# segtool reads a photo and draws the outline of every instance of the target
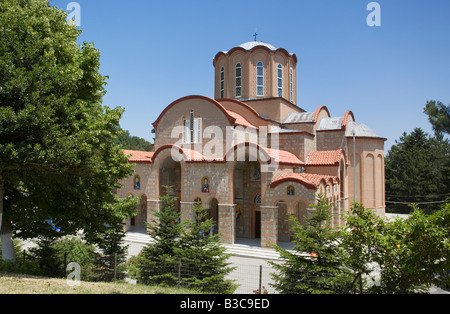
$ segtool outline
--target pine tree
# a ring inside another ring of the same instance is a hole
[[[31,248],[30,250],[33,259],[38,261],[39,267],[43,276],[54,277],[60,278],[64,277],[65,271],[63,263],[57,256],[55,245],[58,237],[46,236],[42,236],[38,238],[37,247]]]
[[[208,211],[202,205],[200,201],[194,204],[193,208],[195,219],[194,221],[185,222],[186,231],[182,236],[180,240],[180,246],[176,250],[177,255],[180,259],[181,273],[181,285],[203,291],[217,293],[233,293],[237,286],[232,281],[224,278],[235,268],[227,266],[231,264],[226,262],[230,255],[225,253],[225,248],[220,241],[220,235],[212,232],[214,225],[213,219],[208,219]]]
[[[301,225],[297,219],[292,215],[289,219],[292,225],[293,235],[295,245],[293,249],[296,252],[290,252],[278,246],[274,246],[285,262],[280,264],[271,262],[272,266],[278,271],[271,275],[275,281],[274,287],[282,293],[295,294],[326,294],[347,293],[353,279],[350,273],[343,265],[343,254],[337,242],[339,238],[339,231],[332,229],[329,223],[331,219],[330,207],[324,197],[320,196],[319,200],[317,205],[312,205],[315,209],[310,217],[307,217],[305,225]]]
[[[410,134],[404,133],[396,143],[389,151],[385,159],[386,179],[386,200],[389,212],[404,213],[410,213],[411,208],[408,204],[415,203],[420,204],[421,209],[429,213],[436,208],[436,204],[443,203],[450,194],[450,141],[443,138],[442,134],[432,137],[419,128],[415,128]]]
[[[99,250],[95,253],[95,264],[94,271],[95,275],[91,280],[106,282],[125,279],[126,273],[126,268],[125,264],[128,247],[122,244],[126,234],[124,227],[124,220],[136,215],[136,206],[139,200],[138,198],[128,197],[120,200],[117,198],[115,203],[111,204],[107,204],[108,211],[112,212],[105,221],[106,229],[104,232],[89,236],[87,240],[97,246]]]
[[[173,286],[177,285],[178,280],[177,275],[178,259],[176,256],[176,249],[179,245],[179,241],[183,228],[180,222],[181,214],[175,210],[175,203],[177,199],[171,196],[172,187],[165,185],[166,194],[160,197],[162,205],[159,211],[152,210],[154,217],[153,223],[148,225],[149,233],[153,241],[146,246],[137,257],[136,266],[138,272],[137,277],[139,283],[151,285],[164,285]]]

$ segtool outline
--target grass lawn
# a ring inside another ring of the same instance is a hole
[[[0,294],[201,294],[201,292],[188,289],[180,289],[173,287],[166,287],[139,285],[129,284],[124,282],[110,283],[105,283],[87,282],[81,281],[79,286],[72,287],[68,285],[66,279],[57,279],[27,275],[7,273],[0,273]]]

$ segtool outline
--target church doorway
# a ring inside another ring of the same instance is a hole
[[[261,237],[261,211],[255,211],[255,223],[254,228],[255,238],[260,239]]]
[[[261,238],[261,232],[261,169],[258,161],[248,161],[249,159],[248,155],[246,155],[245,161],[236,161],[234,166],[233,191],[234,203],[236,206],[236,220],[235,229],[237,238]]]
[[[140,201],[137,205],[136,210],[137,208],[137,216],[131,218],[130,221],[130,230],[133,231],[145,231],[147,227],[146,222],[147,224],[147,197],[146,195],[142,195]]]
[[[167,188],[168,186],[172,187],[170,195],[172,197],[176,197],[177,201],[175,204],[175,210],[180,211],[181,186],[181,167],[180,162],[173,161],[173,157],[169,156],[161,162],[161,165],[159,171],[159,194],[160,196],[164,195],[168,192]]]

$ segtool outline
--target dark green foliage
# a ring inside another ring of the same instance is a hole
[[[107,204],[108,209],[111,213],[105,225],[105,230],[100,233],[88,233],[86,240],[96,245],[99,250],[94,253],[93,270],[93,275],[91,280],[107,282],[124,279],[126,275],[126,269],[125,264],[128,247],[122,244],[126,234],[123,221],[125,219],[136,215],[136,206],[139,201],[139,198],[128,197],[120,200],[116,199],[116,202],[112,204]]]
[[[175,209],[176,198],[171,197],[171,187],[166,187],[166,194],[161,197],[162,205],[159,211],[152,211],[156,218],[153,225],[149,225],[150,232],[153,242],[146,246],[138,257],[132,261],[137,274],[138,283],[153,285],[182,286],[208,292],[221,293],[232,293],[236,288],[232,281],[225,279],[225,275],[233,270],[226,261],[230,255],[225,254],[225,248],[221,245],[219,235],[209,234],[214,221],[207,219],[207,211],[197,202],[193,208],[195,220],[184,224],[180,222],[181,215]]]
[[[146,151],[152,151],[153,145],[149,142],[144,139],[137,136],[131,136],[128,130],[123,131],[122,129],[122,132],[117,138],[115,142],[118,145],[123,149],[131,150]]]
[[[418,127],[410,134],[404,133],[388,153],[385,160],[386,190],[386,204],[389,212],[404,213],[409,213],[411,210],[409,204],[414,203],[419,203],[421,208],[427,212],[437,207],[436,202],[443,201],[450,196],[450,142],[440,135],[437,137],[431,137]]]
[[[59,269],[55,269],[55,274],[46,274],[46,276],[53,277],[67,277],[67,270],[66,268],[68,264],[73,262],[80,265],[81,273],[81,280],[88,281],[92,281],[93,277],[92,267],[93,269],[93,258],[95,251],[95,247],[88,244],[79,237],[71,236],[57,240],[52,247],[54,251],[54,255],[49,257],[52,259],[56,259],[62,267],[62,276],[59,275]],[[44,259],[44,263],[47,261],[40,255],[40,260]]]
[[[216,293],[231,293],[236,289],[236,285],[230,280],[226,280],[225,276],[234,270],[227,261],[230,255],[225,253],[226,249],[221,243],[219,234],[211,234],[212,227],[214,226],[214,221],[208,218],[208,211],[202,206],[201,202],[196,202],[193,207],[195,220],[185,223],[186,230],[182,235],[180,241],[180,246],[174,251],[180,260],[182,266],[185,271],[182,275],[181,280],[181,285],[201,291]]]
[[[57,238],[49,237],[40,237],[37,242],[38,246],[34,248],[30,249],[33,259],[37,261],[42,275],[49,277],[56,277],[61,278],[65,276],[64,261],[60,258],[58,258],[56,250],[54,246]]]
[[[175,205],[176,199],[170,196],[171,187],[165,187],[167,192],[165,195],[160,197],[161,202],[161,206],[160,210],[151,210],[155,219],[152,224],[148,225],[150,234],[154,242],[147,245],[141,252],[136,262],[136,267],[138,270],[138,282],[143,284],[154,285],[162,284],[171,286],[176,285],[177,277],[173,274],[178,264],[178,260],[175,253],[183,229],[180,223],[181,214],[175,211]]]
[[[410,216],[406,219],[397,219],[393,221],[382,220],[369,209],[365,209],[361,204],[355,204],[352,209],[352,214],[347,217],[347,229],[344,235],[343,246],[347,252],[349,259],[348,265],[357,272],[368,275],[375,266],[379,269],[380,276],[378,283],[367,286],[364,290],[369,293],[400,294],[426,292],[432,284],[445,286],[449,285],[449,278],[445,276],[450,268],[450,207],[448,203],[431,215],[427,215],[416,207]]]
[[[424,112],[428,115],[429,121],[432,125],[433,129],[436,133],[445,133],[450,134],[450,105],[445,106],[442,102],[438,101],[428,101],[425,108],[424,107]]]
[[[0,204],[0,216],[18,232],[17,236],[25,239],[40,236],[50,237],[55,236],[44,220],[52,219],[61,229],[61,235],[73,234],[81,228],[90,233],[102,233],[111,213],[106,206],[115,202],[111,192],[119,180],[132,174],[132,166],[115,141],[120,132],[119,121],[123,112],[122,108],[113,109],[102,105],[107,77],[100,75],[100,52],[90,43],[79,44],[77,40],[81,31],[66,21],[67,13],[49,5],[48,0],[5,0],[0,2],[0,195],[4,202]]]
[[[277,272],[272,275],[275,281],[274,287],[282,293],[293,294],[331,294],[348,293],[354,276],[345,266],[344,252],[338,242],[340,239],[340,232],[332,229],[329,223],[331,217],[330,212],[330,207],[326,202],[325,197],[320,197],[319,201],[317,205],[311,205],[315,209],[309,218],[307,217],[305,225],[301,225],[295,217],[291,216],[289,220],[292,226],[294,247],[294,253],[290,252],[278,246],[274,246],[285,262],[280,264],[276,263],[271,263]]]

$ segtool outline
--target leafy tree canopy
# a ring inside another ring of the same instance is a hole
[[[67,13],[50,6],[48,0],[2,0],[0,4],[0,201],[0,217],[3,221],[2,229],[12,227],[19,231],[18,235],[24,238],[55,232],[45,221],[50,219],[66,235],[82,228],[87,232],[102,232],[115,214],[108,205],[119,201],[110,193],[121,178],[131,175],[132,169],[116,140],[120,132],[119,121],[123,112],[122,108],[111,108],[102,105],[102,98],[105,93],[106,77],[100,74],[100,53],[92,43],[85,42],[79,45],[77,39],[81,32],[73,25],[66,22]]]
[[[424,112],[428,115],[430,123],[432,124],[435,133],[445,133],[450,134],[450,105],[445,106],[442,102],[438,101],[428,101],[425,108],[424,107]]]
[[[115,142],[123,149],[133,150],[144,151],[152,151],[153,146],[152,145],[152,144],[144,139],[137,136],[132,136],[128,130],[125,130],[118,136]]]

